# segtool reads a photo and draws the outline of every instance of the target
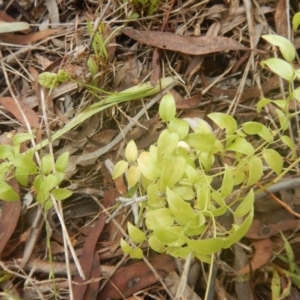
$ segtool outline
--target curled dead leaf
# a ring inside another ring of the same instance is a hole
[[[246,274],[258,269],[264,265],[269,261],[273,254],[273,250],[272,243],[270,239],[264,239],[257,241],[254,243],[255,253],[252,259],[251,258],[251,262],[238,271],[236,272],[241,275],[242,275]],[[250,269],[250,265],[251,263],[251,267]]]

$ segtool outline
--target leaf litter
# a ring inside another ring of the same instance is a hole
[[[171,91],[175,96],[178,113],[188,117],[203,116],[214,111],[229,111],[236,119],[261,120],[266,116],[258,116],[253,108],[257,98],[268,95],[280,97],[278,87],[286,84],[260,70],[257,63],[268,56],[266,45],[259,39],[262,33],[271,29],[282,36],[289,36],[288,21],[290,17],[284,7],[285,1],[254,2],[250,1],[217,4],[213,1],[200,2],[188,1],[169,1],[158,7],[157,13],[147,16],[148,8],[129,1],[120,6],[117,2],[105,1],[98,3],[87,1],[83,4],[73,0],[49,1],[37,5],[31,0],[1,4],[0,21],[5,23],[21,21],[33,25],[24,31],[0,33],[2,68],[8,75],[8,83],[3,78],[0,85],[1,93],[1,145],[10,144],[7,136],[26,131],[27,124],[37,134],[37,141],[47,137],[46,131],[54,134],[75,118],[86,108],[104,97],[102,91],[119,92],[147,80],[159,84],[161,77],[172,76],[178,78]],[[36,203],[23,210],[19,201],[1,202],[0,223],[0,296],[9,294],[22,299],[39,299],[43,297],[62,299],[128,299],[132,296],[142,299],[176,299],[176,294],[191,299],[202,299],[207,286],[201,262],[194,260],[197,272],[185,272],[190,266],[180,266],[181,262],[166,254],[149,253],[148,245],[140,245],[145,254],[143,261],[138,262],[125,257],[119,247],[120,238],[127,238],[125,223],[133,217],[127,209],[123,209],[106,225],[105,220],[111,216],[117,195],[127,193],[126,182],[121,178],[114,181],[104,166],[106,158],[116,162],[123,156],[125,141],[136,140],[139,150],[143,151],[156,141],[164,124],[158,120],[157,109],[159,98],[146,108],[148,98],[112,106],[88,119],[51,143],[55,157],[66,151],[72,152],[65,186],[74,191],[74,196],[59,204],[66,230],[62,230],[55,210],[39,218]],[[215,283],[216,295],[239,298],[247,293],[254,297],[271,286],[264,276],[263,286],[254,279],[265,274],[274,264],[272,251],[281,245],[278,239],[280,231],[288,237],[295,255],[299,255],[296,245],[300,221],[281,206],[264,205],[257,201],[255,218],[249,231],[241,242],[245,265],[234,271],[240,274],[249,274],[248,285],[223,284],[238,279],[238,274],[232,274],[232,252],[224,249],[216,261],[216,272],[211,281]],[[68,70],[74,80],[62,84],[50,93],[38,84],[37,75],[45,71],[56,72],[60,69]],[[106,55],[96,57],[87,30],[86,20],[99,24],[93,29],[104,38]],[[296,212],[299,208],[298,188],[287,186],[276,192],[284,203]],[[67,98],[72,98],[74,110],[69,116],[64,107]],[[29,191],[15,183],[15,190],[21,199]],[[93,75],[86,66],[89,58],[93,59],[97,71]],[[49,231],[52,253],[48,253],[46,227]],[[44,281],[50,273],[56,275],[51,284]],[[230,216],[220,223],[225,227],[230,220]],[[102,92],[90,87],[95,82]],[[24,143],[22,149],[27,150],[29,145]],[[45,147],[40,153],[50,151]],[[284,189],[293,191],[286,195]],[[201,282],[195,286],[189,282]],[[54,284],[58,290],[52,293]],[[275,12],[274,19],[269,12]],[[80,268],[85,277],[80,276]],[[297,9],[291,4],[291,10]]]

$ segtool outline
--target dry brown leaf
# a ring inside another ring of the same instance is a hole
[[[277,4],[276,3],[275,13],[274,17],[275,21],[276,32],[277,34],[286,38],[289,39],[289,33],[288,35],[289,30],[288,28],[289,24],[286,7],[286,0],[279,0]]]
[[[137,79],[139,75],[140,71],[140,67],[141,63],[137,60],[139,59],[133,58],[135,59],[130,59],[128,60],[121,66],[116,70],[116,74],[114,82],[115,86],[115,89],[121,85],[129,85],[129,84],[133,85],[134,79]]]
[[[130,296],[148,286],[158,281],[156,277],[146,264],[145,262],[138,262],[122,268],[115,273],[112,277],[110,281],[103,289],[98,295],[98,300],[107,299],[124,299],[124,296]],[[163,254],[157,256],[153,258],[150,262],[153,267],[161,277],[165,277],[168,274],[175,270],[176,266],[175,259],[169,255]]]
[[[44,70],[52,64],[52,61],[51,61],[47,58],[44,56],[37,54],[35,54],[36,59],[37,57],[38,62],[42,67],[43,71]]]
[[[36,42],[36,41],[41,40],[62,30],[58,29],[48,29],[50,30],[46,30],[33,33],[25,35],[14,34],[12,33],[4,33],[0,34],[0,38],[1,42],[19,45],[24,45]]]
[[[238,271],[237,272],[238,274],[243,275],[249,273],[258,269],[264,265],[269,261],[273,254],[273,250],[272,243],[270,239],[263,239],[254,243],[255,253],[250,263]],[[249,265],[249,264],[251,264],[251,269]]]
[[[26,123],[20,111],[13,98],[11,97],[0,97],[0,104],[8,111],[12,114],[26,127]],[[23,112],[26,116],[29,123],[32,128],[39,128],[39,119],[37,115],[34,110],[33,110],[29,107],[23,103],[19,101],[19,105],[20,105]]]
[[[96,300],[98,294],[100,282],[99,280],[95,280],[95,281],[92,280],[89,284],[84,295],[84,296],[83,300]],[[101,272],[102,268],[100,265],[99,257],[97,253],[97,251],[94,255],[94,258],[91,272],[90,277],[93,278],[98,278],[101,276]]]
[[[151,85],[154,86],[157,84],[158,80],[160,77],[161,72],[160,63],[159,58],[160,60],[160,52],[158,48],[154,49],[152,59],[152,63],[153,71],[150,80]]]
[[[287,220],[283,222],[281,222],[277,224],[267,224],[259,220],[254,219],[252,223],[250,228],[246,234],[245,237],[253,239],[265,239],[275,235],[279,233],[280,232],[284,232],[290,230],[295,230],[300,228],[300,221],[298,220]]]
[[[178,35],[171,33],[167,32],[145,31],[138,31],[130,28],[126,28],[122,30],[124,33],[133,39],[145,44],[156,47],[164,49],[188,54],[195,55],[206,54],[223,51],[234,50],[249,50],[248,48],[230,38],[219,36],[215,37],[211,36],[203,36],[195,37]]]
[[[97,221],[94,226],[90,231],[84,243],[83,249],[82,253],[80,257],[80,262],[86,279],[90,279],[93,271],[95,262],[99,264],[99,260],[98,262],[94,260],[95,254],[95,247],[97,243],[99,237],[105,225],[105,222],[107,218],[103,212]],[[84,280],[78,274],[74,276],[73,282],[79,283],[73,285],[73,292],[75,296],[76,294],[76,299],[81,300],[79,299],[84,299],[84,295],[89,285],[84,284]],[[109,190],[105,192],[105,196],[110,197],[115,197],[113,190]]]
[[[20,199],[14,199],[17,201],[6,202],[5,200],[2,205],[2,211],[0,219],[0,257],[3,250],[9,240],[15,229],[17,225],[19,217],[21,210],[21,204]],[[19,187],[17,182],[15,179],[11,179],[10,182],[14,189],[17,194],[19,193]]]

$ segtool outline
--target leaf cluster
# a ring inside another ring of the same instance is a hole
[[[69,152],[63,153],[55,162],[52,155],[48,154],[42,157],[40,166],[37,164],[34,157],[35,151],[32,149],[25,152],[21,153],[20,148],[21,144],[35,137],[28,133],[20,133],[12,136],[12,145],[0,145],[0,199],[7,201],[14,201],[20,199],[18,194],[14,190],[12,186],[8,183],[11,179],[15,179],[21,186],[26,187],[31,186],[32,192],[36,195],[36,199],[39,204],[44,205],[45,209],[48,209],[52,207],[52,202],[49,201],[51,192],[56,200],[63,200],[71,196],[72,192],[66,189],[58,187],[64,179],[69,156]]]
[[[207,116],[224,132],[223,139],[218,139],[208,123],[200,119],[182,119],[176,118],[176,107],[172,94],[166,94],[160,104],[159,111],[160,117],[167,124],[166,129],[161,132],[156,145],[151,145],[149,150],[139,153],[134,141],[129,142],[125,150],[125,159],[118,162],[114,168],[113,179],[125,174],[129,187],[144,192],[147,196],[147,203],[142,206],[146,226],[148,234],[147,239],[150,247],[157,252],[166,252],[176,257],[186,258],[191,252],[200,259],[209,262],[210,255],[230,246],[241,239],[247,232],[252,222],[254,195],[253,186],[262,178],[265,165],[277,175],[281,174],[283,167],[283,159],[278,152],[270,147],[275,138],[274,132],[266,126],[257,122],[247,122],[238,127],[236,120],[231,116],[220,113],[212,113]],[[218,217],[226,214],[230,211],[234,220],[231,228],[226,228],[218,223]],[[219,173],[215,174],[213,170],[217,160],[223,162],[223,168]],[[214,189],[212,182],[216,177],[221,178],[220,187]],[[254,137],[258,137],[256,145],[250,142]],[[247,193],[238,193],[244,189],[248,189]],[[135,235],[131,232],[130,237],[135,240]],[[131,253],[127,247],[125,253]],[[224,163],[225,156],[229,163]]]

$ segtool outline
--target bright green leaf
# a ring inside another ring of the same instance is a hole
[[[140,248],[136,248],[131,250],[130,254],[129,254],[131,259],[142,259],[143,257],[143,252]]]
[[[208,172],[211,168],[213,164],[215,161],[215,156],[213,154],[209,153],[201,152],[198,156],[199,161],[202,166],[203,166],[204,170]]]
[[[165,250],[165,245],[158,240],[155,236],[150,236],[148,240],[149,246],[155,251],[159,253],[163,253]]]
[[[190,135],[189,133],[185,139],[185,142],[195,149],[201,151],[205,152],[209,152],[213,150],[215,147],[216,138],[213,134],[207,133],[191,133]]]
[[[23,186],[27,187],[28,185],[28,183],[29,173],[21,167],[17,167],[15,170],[14,175],[17,181]]]
[[[157,179],[160,175],[160,170],[154,165],[149,152],[142,152],[139,156],[138,160],[137,160],[139,168],[140,168],[141,172],[145,177],[151,181],[153,181]]]
[[[10,145],[2,144],[4,145],[0,145],[0,159],[12,158],[12,154],[13,154],[12,150],[12,146]]]
[[[73,193],[73,192],[64,188],[57,188],[52,191],[52,193],[55,199],[58,201],[64,200],[70,197]]]
[[[150,183],[147,189],[147,204],[152,208],[160,208],[165,206],[166,200],[163,198],[165,197],[160,197],[158,194],[158,189],[157,184],[153,183]]]
[[[224,197],[226,197],[230,195],[233,189],[233,176],[232,171],[229,166],[228,167],[225,163],[225,169],[222,183],[221,190],[221,195]]]
[[[16,145],[22,144],[21,143],[29,140],[34,138],[36,137],[32,134],[28,133],[18,133],[12,137],[13,144]]]
[[[287,62],[281,59],[277,58],[271,58],[261,62],[262,69],[263,68],[266,66],[274,73],[288,81],[288,82],[292,82],[294,79],[294,71],[291,65]]]
[[[250,211],[250,212],[242,224],[240,225],[235,224],[232,229],[232,230],[229,231],[229,235],[224,241],[223,248],[226,249],[230,247],[235,243],[242,239],[248,231],[252,223],[254,214],[254,209],[253,207]]]
[[[201,255],[205,255],[217,253],[219,251],[223,248],[223,239],[221,238],[208,238],[210,239],[194,240],[186,239],[186,243],[192,248],[194,252]]]
[[[282,100],[278,99],[280,100],[273,100],[272,103],[278,106],[282,111],[286,111],[287,106],[287,102],[286,100]]]
[[[0,183],[4,178],[5,174],[11,169],[11,163],[7,161],[3,161],[5,162],[0,163]]]
[[[59,176],[58,178],[57,174],[49,174],[49,175],[45,177],[41,183],[40,187],[39,192],[43,194],[49,192],[59,184]]]
[[[154,230],[153,233],[153,234],[160,242],[165,244],[166,245],[183,245],[185,242],[182,236],[182,234],[183,228],[180,226],[164,227],[160,226],[160,227]]]
[[[15,167],[23,170],[24,174],[30,175],[32,174],[36,174],[37,172],[37,167],[34,161],[31,159],[25,154],[20,154],[16,156],[16,157],[12,162]]]
[[[64,173],[66,170],[68,164],[69,156],[69,152],[64,152],[64,153],[60,155],[57,159],[55,163],[55,170],[58,172]]]
[[[195,217],[195,213],[190,204],[186,202],[170,189],[168,187],[166,192],[167,196],[167,200],[169,208],[170,209],[173,216],[174,216],[178,223],[182,225],[186,225],[189,221]]]
[[[193,254],[193,249],[191,247],[187,246],[183,247],[178,246],[176,247],[168,247],[166,253],[169,254],[174,257],[179,258],[186,259],[192,252]]]
[[[238,168],[234,170],[233,169],[234,182],[234,186],[236,186],[243,183],[246,177],[246,175],[243,169]]]
[[[290,122],[290,120],[288,116],[283,112],[280,110],[276,109],[276,111],[278,115],[280,123],[280,126],[282,130],[287,130],[289,126]]]
[[[127,254],[131,254],[129,253],[133,250],[132,249],[128,243],[122,238],[121,237],[120,244],[121,248],[124,253]]]
[[[256,122],[247,122],[242,124],[243,130],[249,135],[254,135],[261,131],[263,126],[264,126],[263,124]]]
[[[195,198],[195,194],[193,188],[184,186],[176,186],[172,188],[173,192],[175,193],[184,200],[189,201],[194,199]]]
[[[232,144],[228,146],[226,150],[231,151],[233,151],[251,156],[254,155],[255,150],[254,149],[252,145],[243,138],[237,138]]]
[[[283,160],[281,156],[276,150],[272,149],[265,149],[263,153],[263,158],[264,158],[266,162],[270,167],[276,174],[278,176],[281,174],[283,166]]]
[[[211,127],[209,123],[201,118],[197,117],[189,118],[190,117],[186,117],[182,119],[185,121],[186,121],[193,131],[197,133],[213,133],[212,127]]]
[[[59,84],[59,82],[57,78],[57,74],[49,72],[42,72],[38,77],[38,83],[42,86],[46,88],[53,89],[51,88],[56,88]]]
[[[170,227],[174,222],[174,218],[169,208],[159,208],[152,211],[147,211],[146,213],[145,220],[147,228],[151,230],[156,230],[157,228],[164,227]]]
[[[186,175],[189,179],[191,183],[196,183],[199,179],[199,174],[197,170],[193,167],[191,165],[187,164],[186,166],[185,173]]]
[[[58,185],[65,179],[65,173],[57,172],[54,174],[56,176],[58,184],[57,182],[57,186]]]
[[[4,181],[0,181],[0,199],[4,201],[13,201],[20,200],[20,198],[18,194],[14,191],[12,187],[5,182]]]
[[[256,106],[258,114],[259,113],[260,113],[263,108],[267,105],[272,102],[272,100],[264,98],[262,98],[257,104]]]
[[[280,51],[282,55],[286,61],[291,62],[295,59],[295,55],[296,55],[295,49],[292,43],[287,39],[281,36],[277,35],[263,35],[262,38],[263,38],[273,45],[279,47]]]
[[[297,89],[293,90],[292,95],[299,103],[300,101],[300,88],[295,88]]]
[[[91,56],[90,56],[87,61],[87,65],[90,72],[92,76],[94,76],[99,72],[99,68],[97,63],[96,63],[94,58]]]
[[[211,196],[211,192],[210,187],[206,184],[202,184],[204,185],[197,185],[197,201],[194,207],[202,211],[207,209],[208,203],[210,203]]]
[[[127,181],[130,188],[136,185],[139,180],[141,176],[141,172],[139,167],[134,165],[133,165],[129,167],[127,174]]]
[[[273,140],[273,135],[271,131],[264,125],[260,123],[256,122],[247,122],[242,125],[244,131],[249,135],[253,135],[257,134],[258,135],[268,142],[272,142]]]
[[[234,212],[234,216],[238,218],[243,217],[251,211],[252,208],[253,210],[254,200],[254,194],[253,189],[250,189],[250,190],[246,196],[242,201],[235,211]]]
[[[168,125],[168,127],[171,131],[176,133],[181,141],[182,140],[187,136],[187,135],[189,131],[189,126],[187,122],[183,120],[177,118],[173,118]]]
[[[135,20],[139,18],[141,16],[139,14],[135,12],[136,13],[132,13],[129,17],[129,20]]]
[[[125,157],[127,161],[132,162],[136,160],[138,156],[138,150],[136,145],[134,141],[132,140],[130,141],[129,141],[126,147],[125,152]]]
[[[62,83],[67,81],[69,78],[69,73],[65,70],[61,69],[61,71],[60,69],[57,75],[57,77],[59,81],[60,82]]]
[[[280,138],[283,143],[289,147],[292,151],[292,158],[295,158],[296,156],[296,150],[295,145],[291,138],[289,136],[283,135],[284,136],[280,136],[282,137]]]
[[[44,156],[41,160],[41,170],[43,173],[43,174],[47,175],[52,171],[52,167],[54,163],[53,158],[54,157],[50,154],[48,154]]]
[[[128,162],[124,161],[125,160],[120,160],[115,166],[113,171],[113,175],[112,178],[115,179],[119,177],[125,173],[127,171],[128,167]]]
[[[46,212],[50,210],[53,206],[53,203],[49,197],[43,204],[43,207]]]
[[[298,29],[300,22],[300,12],[297,12],[293,17],[292,22],[294,32],[295,31]]]
[[[37,192],[38,191],[40,190],[41,183],[43,182],[44,176],[41,174],[37,174],[39,175],[35,176],[33,183],[33,186]]]
[[[248,165],[248,175],[247,186],[252,186],[252,185],[257,183],[261,178],[263,174],[263,165],[260,157],[252,156],[249,161],[247,165]]]
[[[179,141],[179,137],[178,137],[177,133],[170,131],[172,130],[166,129],[160,135],[157,142],[157,157],[159,162],[164,158],[162,157],[167,156],[173,153],[176,148]]]
[[[179,156],[171,155],[166,157],[165,157],[162,164],[162,168],[161,172],[160,183],[159,187],[160,191],[165,191],[166,188],[174,186],[182,177],[185,171],[186,166],[186,162],[183,157]]]
[[[207,227],[206,223],[206,219],[204,215],[200,212],[198,212],[193,219],[190,220],[187,224],[185,228],[184,233],[187,236],[194,236],[199,235],[203,233]]]
[[[142,243],[145,239],[146,238],[145,233],[129,222],[128,221],[127,226],[128,232],[130,237],[133,242],[137,244]]]
[[[42,205],[43,205],[47,202],[51,202],[52,201],[47,201],[50,197],[50,193],[48,192],[44,193],[38,192],[37,196],[36,197],[37,202]]]
[[[226,133],[227,134],[229,135],[234,133],[237,129],[237,123],[235,119],[229,115],[222,113],[211,113],[207,115],[209,116],[208,117],[218,125],[221,129],[225,129]]]
[[[175,117],[176,113],[176,106],[174,98],[171,93],[166,93],[168,94],[164,95],[159,106],[159,114],[161,119],[167,122],[172,120]]]

